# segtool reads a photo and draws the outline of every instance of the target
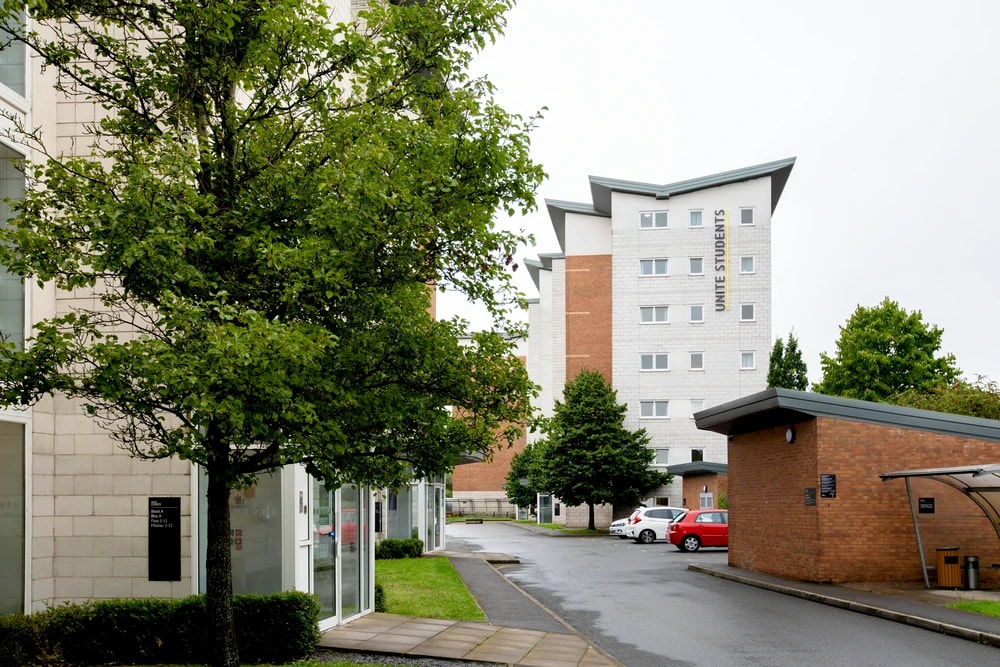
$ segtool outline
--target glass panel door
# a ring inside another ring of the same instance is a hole
[[[322,481],[312,479],[312,511],[314,540],[313,561],[313,591],[317,596],[321,604],[320,620],[337,615],[336,596],[337,577],[336,572],[337,542],[335,504],[335,490],[328,489]]]
[[[341,578],[341,619],[345,619],[360,612],[362,599],[361,595],[364,567],[362,560],[363,552],[361,545],[366,542],[367,525],[365,514],[362,510],[361,493],[360,489],[354,485],[342,486],[340,492]]]

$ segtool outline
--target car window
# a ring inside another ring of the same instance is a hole
[[[715,513],[704,513],[697,516],[695,520],[696,523],[714,523],[715,521],[713,517]]]
[[[681,511],[673,518],[671,522],[675,523],[679,523],[684,520],[688,513],[683,511]]]

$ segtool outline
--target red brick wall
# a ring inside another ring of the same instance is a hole
[[[1000,445],[986,441],[824,418],[794,424],[797,436],[793,445],[785,441],[785,426],[734,437],[729,443],[730,565],[796,579],[825,582],[866,581],[919,581],[923,578],[904,480],[882,481],[878,474],[902,470],[1000,462]],[[927,566],[936,566],[937,548],[958,546],[962,555],[979,555],[981,566],[1000,562],[1000,540],[981,510],[965,495],[938,481],[912,479],[912,498],[934,497],[935,514],[917,514]],[[820,498],[820,474],[836,474],[836,498]],[[816,506],[805,506],[805,488],[816,488]],[[981,571],[983,586],[996,584],[994,571]]]
[[[523,432],[521,437],[509,449],[505,446],[494,453],[492,459],[479,463],[462,464],[455,467],[452,478],[452,492],[489,491],[502,491],[510,466],[513,456],[523,450],[526,445],[526,438]]]
[[[581,370],[588,369],[600,371],[608,381],[612,382],[612,299],[611,295],[612,277],[611,255],[567,256],[565,262],[566,293],[565,297],[566,319],[566,382],[571,381]]]
[[[719,507],[720,495],[728,496],[728,479],[726,475],[710,474],[688,474],[683,477],[683,497],[682,502],[684,507],[691,509],[699,508],[701,494],[707,485],[707,491],[713,493],[714,507]]]

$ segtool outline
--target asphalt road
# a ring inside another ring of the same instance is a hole
[[[447,533],[449,548],[457,544],[470,551],[500,552],[519,557],[522,564],[502,567],[503,574],[597,645],[629,667],[752,665],[768,666],[934,666],[947,665],[976,667],[1000,663],[999,649],[689,571],[688,562],[726,563],[726,550],[704,550],[690,555],[664,543],[645,545],[609,537],[556,537],[534,533],[512,524],[485,522],[481,524],[448,524]]]

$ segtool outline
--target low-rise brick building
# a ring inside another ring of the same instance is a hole
[[[782,389],[769,389],[696,413],[697,428],[728,435],[728,496],[730,524],[729,565],[805,581],[838,583],[855,581],[914,582],[923,580],[925,563],[933,574],[939,549],[957,546],[960,556],[976,555],[982,565],[982,586],[998,586],[997,570],[990,565],[1000,563],[1000,534],[986,511],[961,489],[927,477],[883,480],[880,475],[900,471],[957,466],[977,466],[1000,462],[1000,421],[975,418]],[[918,530],[923,549],[923,564],[918,546]]]

